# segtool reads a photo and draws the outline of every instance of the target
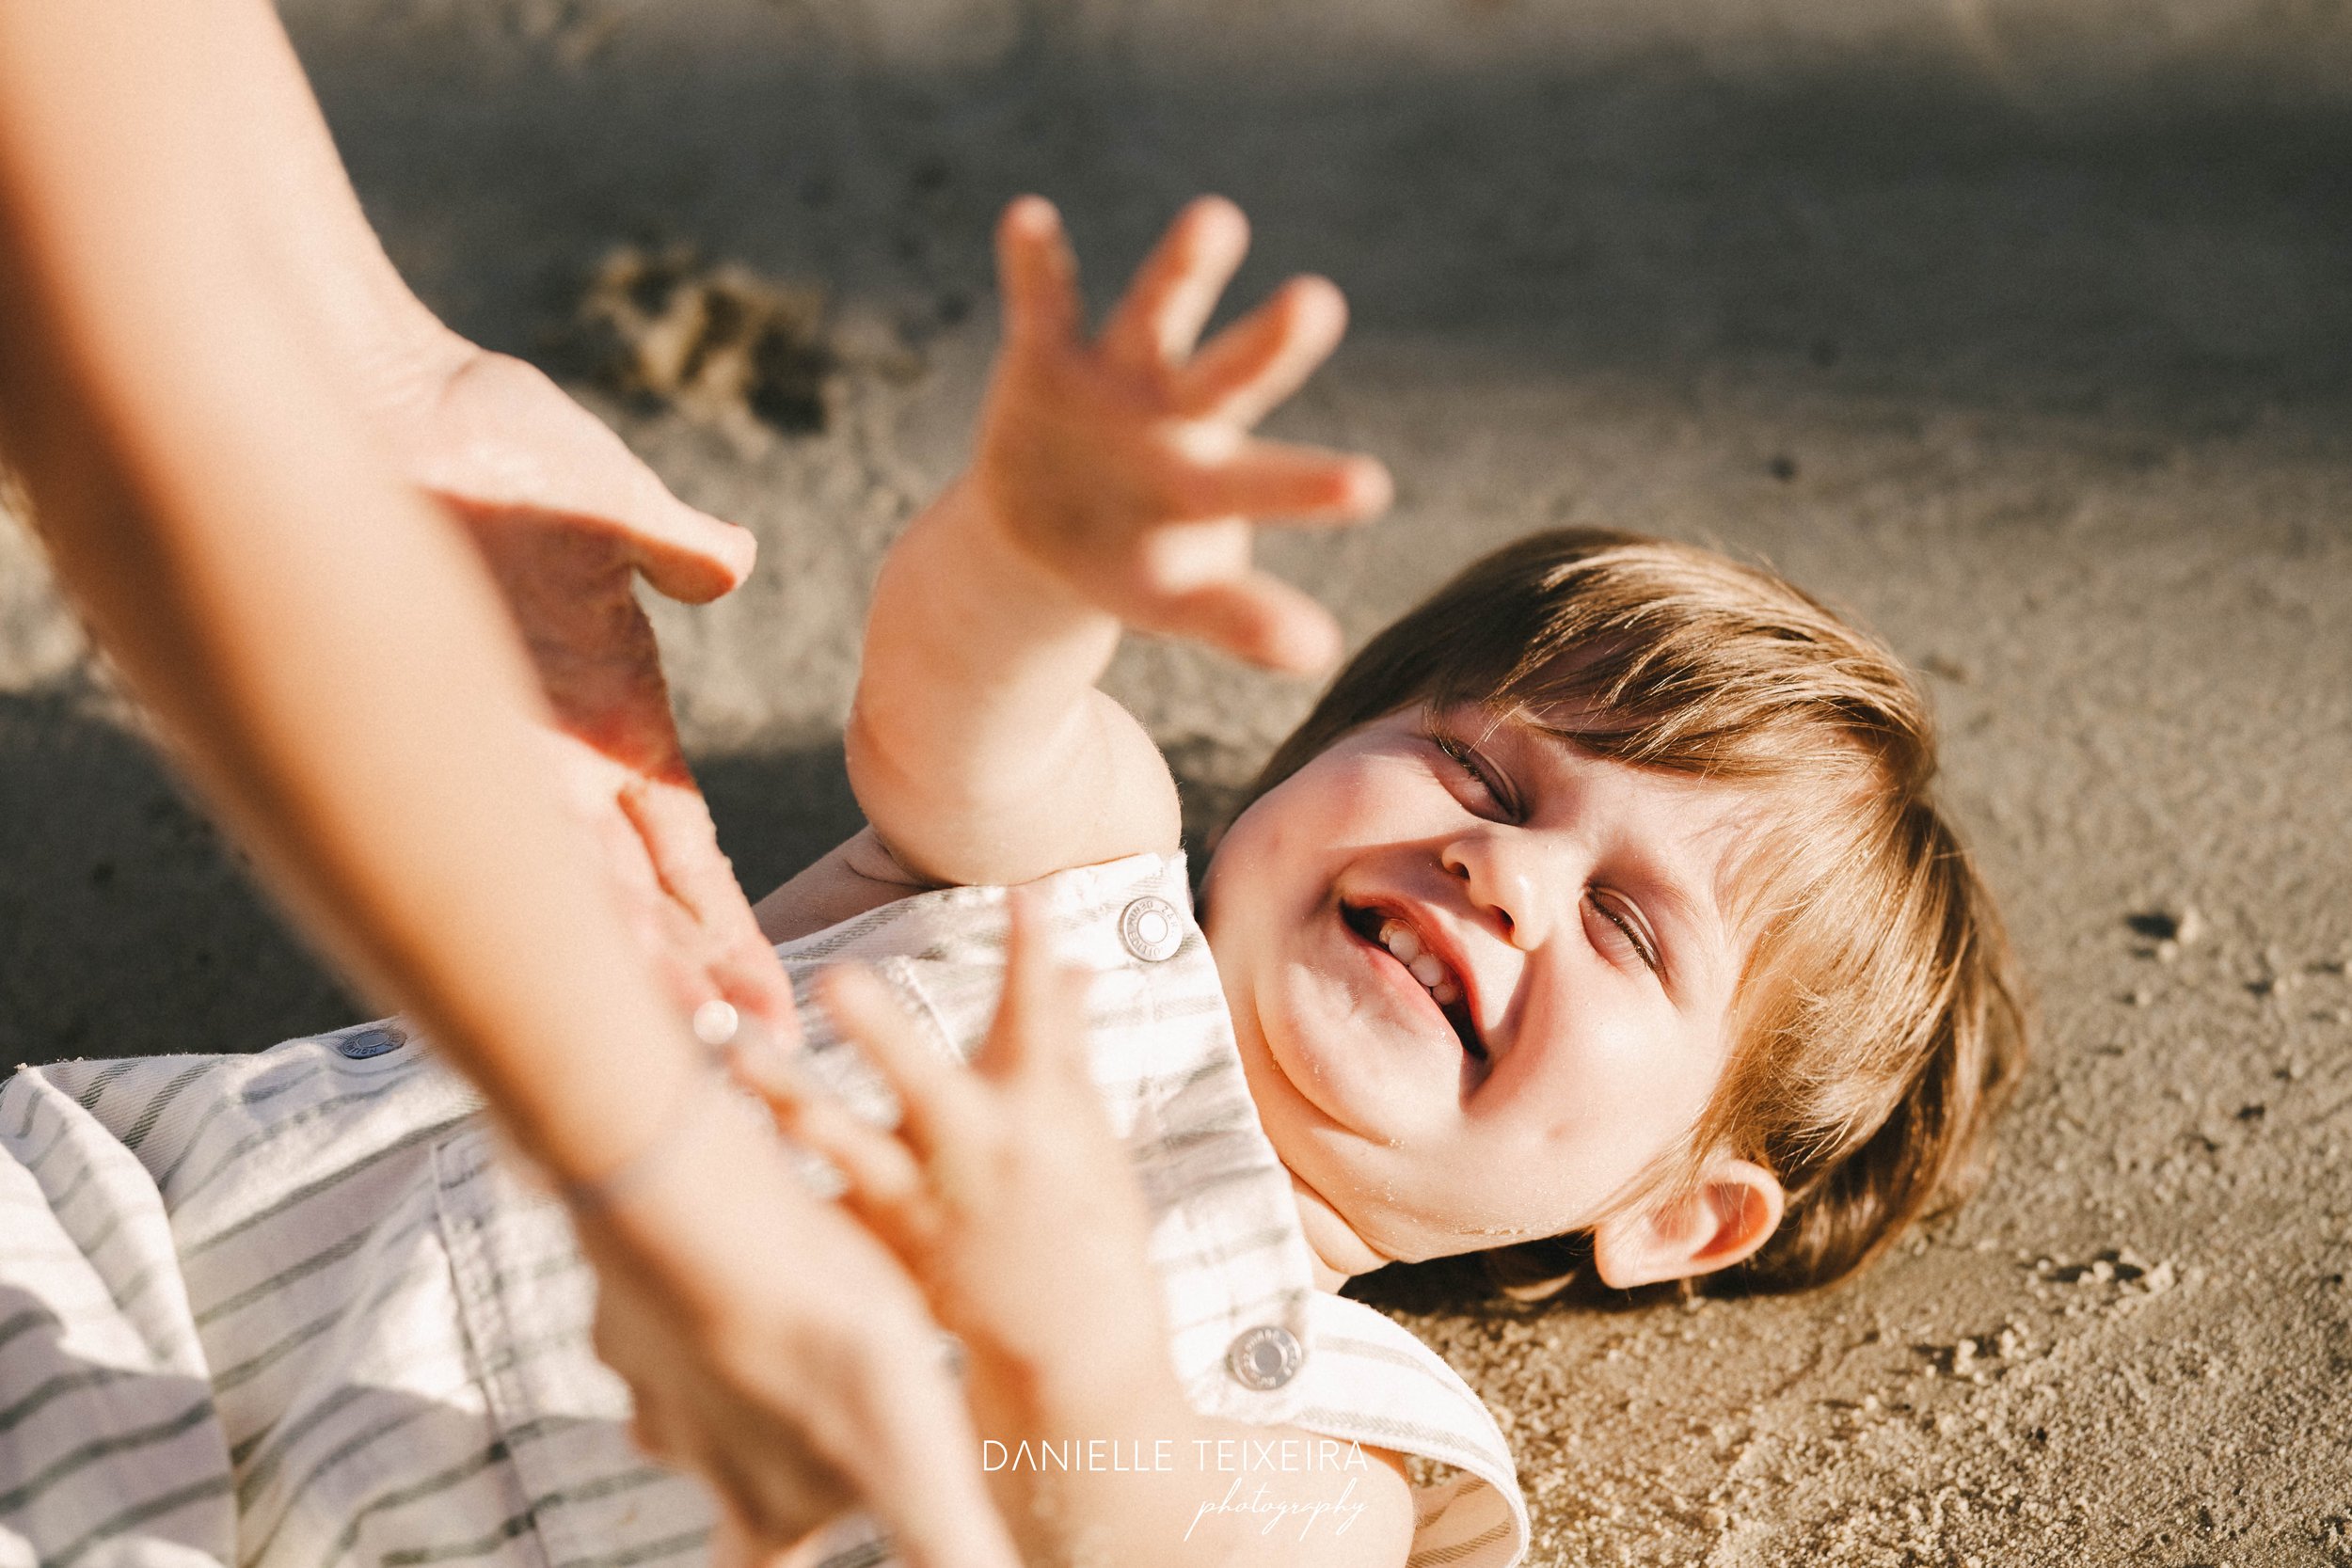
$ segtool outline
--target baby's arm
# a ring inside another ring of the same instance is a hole
[[[1249,1425],[1196,1413],[1185,1400],[1170,1358],[1160,1281],[1148,1258],[1148,1214],[1126,1153],[1113,1135],[1086,1064],[1080,977],[1050,964],[1041,920],[1015,890],[1004,1002],[969,1071],[938,1062],[879,980],[853,970],[831,976],[826,1000],[843,1028],[891,1083],[904,1110],[896,1132],[877,1130],[766,1058],[749,1063],[785,1131],[830,1159],[848,1180],[843,1203],[910,1267],[938,1317],[966,1346],[966,1388],[993,1489],[1029,1561],[1159,1564],[1398,1565],[1406,1560],[1414,1524],[1410,1492],[1397,1457],[1375,1449],[1324,1468],[1266,1464],[1265,1455],[1324,1454],[1335,1447],[1295,1428]]]
[[[917,878],[946,883],[1017,883],[1070,866],[1177,847],[1179,816],[1172,780],[1151,739],[1132,716],[1095,688],[1125,626],[1200,640],[1266,666],[1304,672],[1323,668],[1338,650],[1334,624],[1306,594],[1250,568],[1251,517],[1358,520],[1386,505],[1388,476],[1373,460],[1256,440],[1248,432],[1328,355],[1344,326],[1344,303],[1327,280],[1300,277],[1196,354],[1193,345],[1247,245],[1246,222],[1230,203],[1204,198],[1179,217],[1098,338],[1085,341],[1073,262],[1052,206],[1033,197],[1009,207],[997,235],[1006,331],[969,471],[909,528],[885,562],[866,632],[864,662],[847,736],[849,769],[862,810],[899,865]]]

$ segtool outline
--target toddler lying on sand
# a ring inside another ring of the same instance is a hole
[[[1270,764],[1205,869],[1200,916],[1256,1117],[1280,1164],[1320,1291],[1388,1263],[1481,1250],[1522,1294],[1578,1262],[1614,1288],[1725,1274],[1749,1290],[1819,1285],[1853,1270],[1958,1182],[1981,1126],[2015,1072],[2020,1040],[1997,920],[1926,791],[1933,755],[1923,701],[1892,655],[1787,584],[1703,550],[1580,532],[1525,539],[1474,565],[1361,652]],[[1378,504],[1384,480],[1362,461],[1260,444],[1243,434],[1333,346],[1343,311],[1328,285],[1302,279],[1196,353],[1192,343],[1242,249],[1238,214],[1202,202],[1180,219],[1096,341],[1082,341],[1069,261],[1049,208],[1012,207],[1000,232],[1008,331],[972,470],[898,544],[879,583],[849,740],[852,779],[873,828],[762,906],[773,934],[787,937],[920,883],[1009,884],[1176,847],[1177,804],[1166,766],[1131,718],[1095,689],[1122,625],[1204,638],[1263,662],[1311,666],[1329,646],[1328,620],[1249,568],[1244,515],[1348,516]],[[850,1173],[850,1201],[931,1280],[942,1318],[974,1345],[1026,1340],[999,1371],[1024,1397],[980,1403],[984,1431],[1066,1436],[1190,1433],[1155,1335],[1122,1338],[1152,1304],[1120,1275],[1056,1281],[1057,1233],[1116,1234],[1096,1207],[1058,1213],[1050,1180],[981,1204],[955,1186],[1078,1143],[1081,1131],[923,1077],[871,996],[844,1008],[911,1110],[896,1141],[780,1090],[786,1120]],[[1467,1484],[1416,1508],[1392,1463],[1362,1477],[1356,1524],[1317,1547],[1335,1561],[1507,1560],[1522,1522],[1503,1478],[1463,1463],[1477,1423],[1323,1394],[1295,1429],[1446,1458],[1491,1482],[1513,1530]],[[1128,1555],[1167,1540],[1207,1478],[1180,1465],[1174,1478],[1045,1478],[1058,1519],[1090,1513]],[[959,1240],[953,1216],[981,1210],[1038,1226],[1025,1240],[998,1228]],[[1328,1477],[1268,1487],[1305,1516]],[[1326,1300],[1332,1341],[1370,1332]],[[1001,1274],[1038,1290],[996,1302],[985,1280]],[[1097,1041],[1096,1079],[1115,1082],[1119,1056]],[[1282,1559],[1319,1560],[1311,1529]]]
[[[843,1202],[905,1258],[958,1341],[987,1466],[1016,1533],[1039,1560],[1512,1564],[1528,1535],[1507,1447],[1476,1399],[1434,1354],[1337,1288],[1387,1263],[1476,1252],[1521,1296],[1581,1270],[1616,1289],[1677,1280],[1795,1290],[1843,1277],[1963,1184],[1981,1130],[2015,1076],[2023,1043],[1996,916],[1927,792],[1932,747],[1921,697],[1888,651],[1775,578],[1692,547],[1598,532],[1542,534],[1480,561],[1360,652],[1268,767],[1205,867],[1195,923],[1170,775],[1138,724],[1094,687],[1125,627],[1196,638],[1276,667],[1317,668],[1336,647],[1328,617],[1248,565],[1250,517],[1355,518],[1386,501],[1376,465],[1248,436],[1336,344],[1343,311],[1329,284],[1302,279],[1196,351],[1245,240],[1238,213],[1203,201],[1181,217],[1098,337],[1086,339],[1058,220],[1034,198],[1009,209],[1000,234],[1007,333],[971,468],[900,540],[878,583],[848,751],[866,829],[760,906],[798,983],[842,959],[796,1062],[740,1051],[740,1075],[843,1182]],[[590,1353],[588,1283],[562,1209],[503,1175],[465,1090],[382,1023],[246,1057],[73,1065],[22,1073],[0,1094],[1,1194],[47,1228],[0,1251],[0,1280],[69,1334],[20,1333],[19,1355],[102,1342],[120,1376],[64,1387],[22,1413],[0,1497],[0,1538],[60,1544],[64,1560],[139,1530],[216,1561],[651,1561],[702,1553],[711,1521],[700,1487],[645,1465],[625,1442],[626,1395]],[[885,1548],[854,1522],[810,1544],[804,1560],[876,1562]],[[170,1497],[107,1535],[103,1498]],[[678,1111],[675,1132],[744,1105],[716,1094]],[[1416,1497],[1406,1455],[1456,1472]]]

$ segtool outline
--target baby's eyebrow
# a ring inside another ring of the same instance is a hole
[[[1742,821],[1736,816],[1715,823],[1702,837],[1730,836],[1733,842],[1724,846],[1713,863],[1712,875],[1677,875],[1644,857],[1636,863],[1654,873],[1653,895],[1692,938],[1709,969],[1725,971],[1735,980],[1743,961],[1742,951],[1754,934],[1755,907],[1738,891],[1740,879],[1754,875],[1752,859],[1742,850],[1753,847]]]
[[[1694,896],[1682,878],[1643,854],[1633,857],[1636,885],[1631,891],[1659,911],[1668,924],[1681,928],[1683,945],[1710,960],[1728,950],[1728,929],[1719,906],[1711,896]]]

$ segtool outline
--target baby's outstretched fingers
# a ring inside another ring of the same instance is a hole
[[[1032,195],[1019,198],[1008,205],[999,221],[996,236],[999,286],[1003,300],[1003,327],[1009,344],[1016,350],[1062,347],[1076,341],[1082,319],[1075,260],[1057,209],[1043,198]]]
[[[974,1065],[983,1076],[997,1081],[1033,1074],[1057,1074],[1082,1085],[1089,1082],[1086,1045],[1085,974],[1059,964],[1053,957],[1050,927],[1043,896],[1033,887],[1016,887],[1007,892],[1008,950],[1005,986],[992,1028]]]
[[[952,1140],[980,1114],[976,1086],[965,1073],[938,1060],[918,1037],[915,1023],[880,977],[863,967],[846,965],[827,971],[819,982],[819,999],[846,1037],[859,1046],[899,1100],[903,1114],[898,1132],[917,1158],[929,1160],[944,1142]]]
[[[1253,571],[1245,577],[1205,586],[1176,596],[1155,620],[1152,630],[1202,641],[1267,670],[1304,675],[1319,674],[1336,660],[1342,649],[1342,634],[1332,615],[1309,594],[1267,574]]]
[[[1344,295],[1327,278],[1307,276],[1294,278],[1241,320],[1219,333],[1176,373],[1173,390],[1176,405],[1184,416],[1252,427],[1294,393],[1332,353],[1344,334],[1348,317]]]
[[[762,1100],[780,1132],[825,1159],[841,1174],[848,1187],[844,1196],[849,1206],[896,1247],[905,1227],[898,1219],[924,1192],[923,1171],[912,1152],[897,1136],[865,1121],[786,1059],[745,1053],[737,1059],[737,1075]]]
[[[1194,468],[1185,485],[1186,510],[1202,518],[1233,515],[1294,524],[1342,524],[1363,520],[1386,509],[1393,490],[1386,467],[1368,455],[1341,453],[1322,448],[1250,439],[1234,455]]]
[[[1176,368],[1190,356],[1218,300],[1247,252],[1249,239],[1248,222],[1236,205],[1221,197],[1201,197],[1184,207],[1137,272],[1127,292],[1106,322],[1099,343],[1111,362],[1138,372]]]

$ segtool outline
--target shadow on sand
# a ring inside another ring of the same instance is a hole
[[[363,1006],[293,931],[251,879],[245,861],[193,806],[148,744],[99,714],[73,689],[0,696],[0,1067],[79,1057],[247,1051],[362,1019]],[[699,760],[696,769],[739,880],[757,898],[862,827],[837,743]],[[1230,794],[1188,785],[1185,797],[1204,811],[1219,810]]]
[[[250,879],[244,861],[189,802],[150,746],[94,711],[78,692],[58,689],[0,697],[0,1064],[77,1057],[245,1051],[361,1019],[363,1006],[297,937]],[[836,747],[720,760],[702,768],[723,840],[747,885],[764,893],[860,825]]]

